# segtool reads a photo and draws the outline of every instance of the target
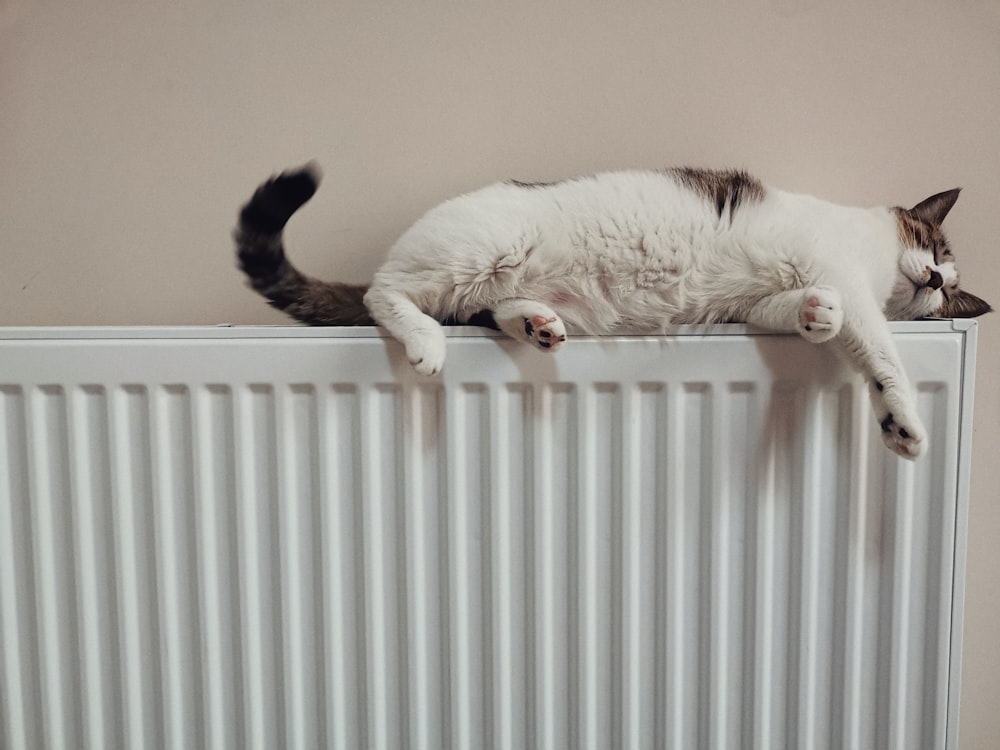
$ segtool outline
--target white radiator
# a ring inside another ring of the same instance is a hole
[[[882,446],[862,383],[824,350],[791,336],[750,334],[741,325],[683,330],[670,337],[576,338],[554,356],[472,329],[452,330],[444,375],[421,379],[376,329],[5,329],[0,335],[0,744],[12,750],[47,748],[459,748],[804,748],[956,748],[975,325],[926,321],[893,327],[930,434],[930,453],[914,464],[898,460]]]

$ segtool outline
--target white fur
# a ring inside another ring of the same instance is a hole
[[[834,339],[871,383],[876,416],[885,426],[886,443],[898,454],[914,458],[923,449],[924,433],[884,318],[913,318],[930,314],[942,304],[941,292],[922,288],[932,267],[949,282],[956,278],[953,263],[936,266],[930,252],[901,246],[896,216],[890,210],[843,207],[806,196],[766,188],[763,198],[720,213],[714,204],[681,184],[667,172],[616,172],[535,188],[502,183],[444,202],[420,218],[393,246],[364,300],[374,319],[404,344],[409,359],[421,373],[434,374],[444,365],[445,339],[437,321],[450,316],[463,320],[483,309],[495,309],[501,328],[518,339],[531,340],[522,322],[535,315],[554,318],[571,333],[659,332],[674,324],[733,321],[784,331],[796,331],[815,344]]]

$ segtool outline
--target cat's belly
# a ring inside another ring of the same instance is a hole
[[[570,332],[576,334],[600,334],[622,329],[638,332],[657,332],[672,324],[682,311],[684,274],[654,273],[626,273],[605,268],[597,271],[570,266],[564,272],[547,276],[543,279],[526,280],[518,295],[544,302],[560,315]]]
[[[654,332],[662,330],[684,316],[694,280],[700,275],[699,264],[694,258],[690,246],[666,245],[661,237],[639,234],[623,237],[602,237],[582,246],[578,238],[557,238],[564,240],[538,243],[524,265],[518,269],[517,295],[544,302],[560,315],[572,334],[598,334],[623,329],[638,332]]]
[[[491,231],[489,241],[478,245],[476,254],[459,252],[458,256],[472,261],[467,268],[457,268],[452,258],[448,273],[452,286],[445,299],[446,313],[471,314],[503,299],[522,298],[543,302],[559,314],[572,333],[604,333],[623,328],[638,331],[658,331],[690,315],[691,300],[696,299],[697,278],[703,277],[721,239],[714,224],[696,217],[669,222],[661,217],[597,217],[589,221],[531,222],[505,224],[505,231]]]

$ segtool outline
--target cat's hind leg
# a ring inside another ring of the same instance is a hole
[[[421,311],[408,295],[374,283],[364,297],[364,302],[376,323],[386,328],[389,333],[404,346],[407,358],[418,372],[425,375],[434,375],[441,371],[444,363],[446,346],[444,333],[438,321]]]
[[[844,316],[840,292],[832,286],[817,285],[801,289],[795,289],[774,294],[764,298],[753,306],[747,316],[747,322],[756,325],[773,330],[798,332],[803,338],[813,343],[823,343],[837,336],[843,324]]]
[[[565,326],[557,314],[545,304],[533,300],[521,298],[511,298],[499,302],[491,306],[495,322],[500,329],[512,338],[526,342],[544,351],[556,351],[566,340]]]

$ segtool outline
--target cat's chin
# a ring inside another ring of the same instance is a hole
[[[908,278],[899,277],[892,294],[885,307],[885,316],[891,320],[911,320],[931,316],[940,308],[944,300],[942,292],[914,282]]]

